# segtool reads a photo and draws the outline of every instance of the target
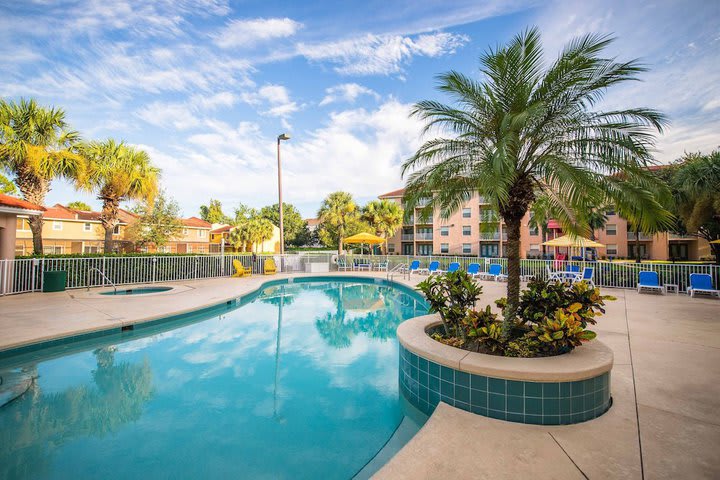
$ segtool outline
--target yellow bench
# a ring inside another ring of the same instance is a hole
[[[236,271],[237,272],[231,276],[237,278],[245,276],[251,276],[252,274],[252,270],[253,269],[244,267],[240,261],[236,259],[234,259],[232,263]]]
[[[264,265],[264,274],[267,275],[275,274],[277,271],[276,265],[273,258],[269,258],[265,260]]]

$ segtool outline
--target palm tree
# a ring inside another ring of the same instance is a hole
[[[571,41],[551,64],[545,67],[539,32],[534,27],[514,37],[507,45],[491,49],[480,57],[482,82],[453,71],[439,76],[439,90],[451,97],[456,104],[448,105],[435,101],[422,101],[413,106],[412,115],[426,122],[425,132],[435,129],[445,136],[427,140],[403,166],[403,175],[408,176],[405,199],[410,210],[424,197],[430,197],[431,206],[447,217],[476,194],[487,197],[500,214],[508,228],[508,302],[503,331],[506,339],[513,325],[517,310],[520,290],[520,222],[538,195],[547,194],[564,231],[580,233],[583,227],[576,219],[576,213],[609,197],[616,204],[642,205],[646,212],[644,222],[667,220],[669,215],[652,195],[648,186],[658,181],[648,170],[656,131],[661,132],[666,118],[656,111],[644,108],[602,111],[593,108],[609,87],[635,78],[644,69],[636,61],[618,62],[600,55],[613,39],[605,36],[589,35]]]
[[[375,234],[383,238],[387,241],[388,238],[393,236],[398,229],[402,226],[403,220],[403,208],[398,204],[388,200],[375,200],[368,203],[363,209],[361,219],[365,221],[375,229]]]
[[[330,194],[324,199],[318,212],[318,218],[321,224],[326,224],[325,226],[330,227],[336,231],[338,243],[338,253],[342,255],[343,247],[343,239],[346,233],[346,227],[359,217],[357,206],[350,193],[339,191]]]
[[[35,100],[22,100],[18,103],[0,100],[0,167],[15,177],[13,179],[25,200],[43,206],[52,181],[57,178],[78,179],[83,175],[84,162],[76,147],[79,140],[78,132],[68,129],[64,110],[52,107],[48,108],[37,105]],[[34,253],[40,255],[43,251],[42,233],[43,217],[38,215],[29,217],[29,224],[32,232]]]

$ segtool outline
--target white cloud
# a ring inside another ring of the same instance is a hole
[[[281,85],[273,84],[267,84],[258,89],[256,92],[246,92],[241,95],[241,99],[248,104],[265,109],[259,112],[264,115],[286,118],[300,108],[297,103],[291,100],[290,93],[287,88]]]
[[[338,73],[359,75],[388,74],[401,73],[404,64],[416,56],[435,57],[453,53],[460,47],[469,41],[468,37],[450,33],[441,32],[410,37],[398,35],[378,35],[368,34],[362,37],[334,42],[312,44],[298,43],[297,48],[297,53],[312,61],[325,61],[336,65],[335,69]]]
[[[146,122],[166,129],[173,128],[180,130],[185,130],[197,127],[203,123],[203,119],[208,112],[234,105],[238,100],[238,96],[231,92],[219,92],[214,94],[206,95],[198,94],[194,95],[186,102],[165,102],[155,101],[137,110],[134,114]]]
[[[214,36],[214,41],[220,48],[229,48],[248,47],[263,42],[279,38],[289,37],[295,34],[303,25],[289,18],[256,18],[258,19],[241,20],[237,19],[229,22],[226,25],[218,34]]]
[[[319,105],[322,106],[341,101],[350,103],[354,103],[357,98],[362,95],[368,95],[378,100],[380,99],[379,94],[372,90],[356,83],[346,83],[331,87],[326,90],[326,95],[322,100]]]

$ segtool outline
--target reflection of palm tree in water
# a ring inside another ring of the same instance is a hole
[[[40,386],[36,386],[0,411],[0,478],[36,478],[50,466],[54,450],[72,439],[87,436],[101,436],[116,431],[127,423],[138,420],[142,413],[143,404],[152,397],[152,372],[147,361],[135,364],[125,362],[115,365],[114,346],[95,350],[97,368],[92,372],[96,388],[85,385],[71,387],[59,393],[42,394]]]

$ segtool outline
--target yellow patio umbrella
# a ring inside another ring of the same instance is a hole
[[[587,238],[579,236],[562,235],[564,236],[557,237],[551,240],[544,242],[543,245],[554,247],[567,247],[570,255],[570,248],[580,248],[583,259],[585,259],[585,248],[594,248],[605,247],[605,245]]]
[[[374,245],[381,244],[385,243],[385,239],[376,235],[370,233],[362,232],[343,239],[344,244],[363,244]]]
[[[715,240],[711,241],[708,243],[715,244],[720,244],[720,239]]]

